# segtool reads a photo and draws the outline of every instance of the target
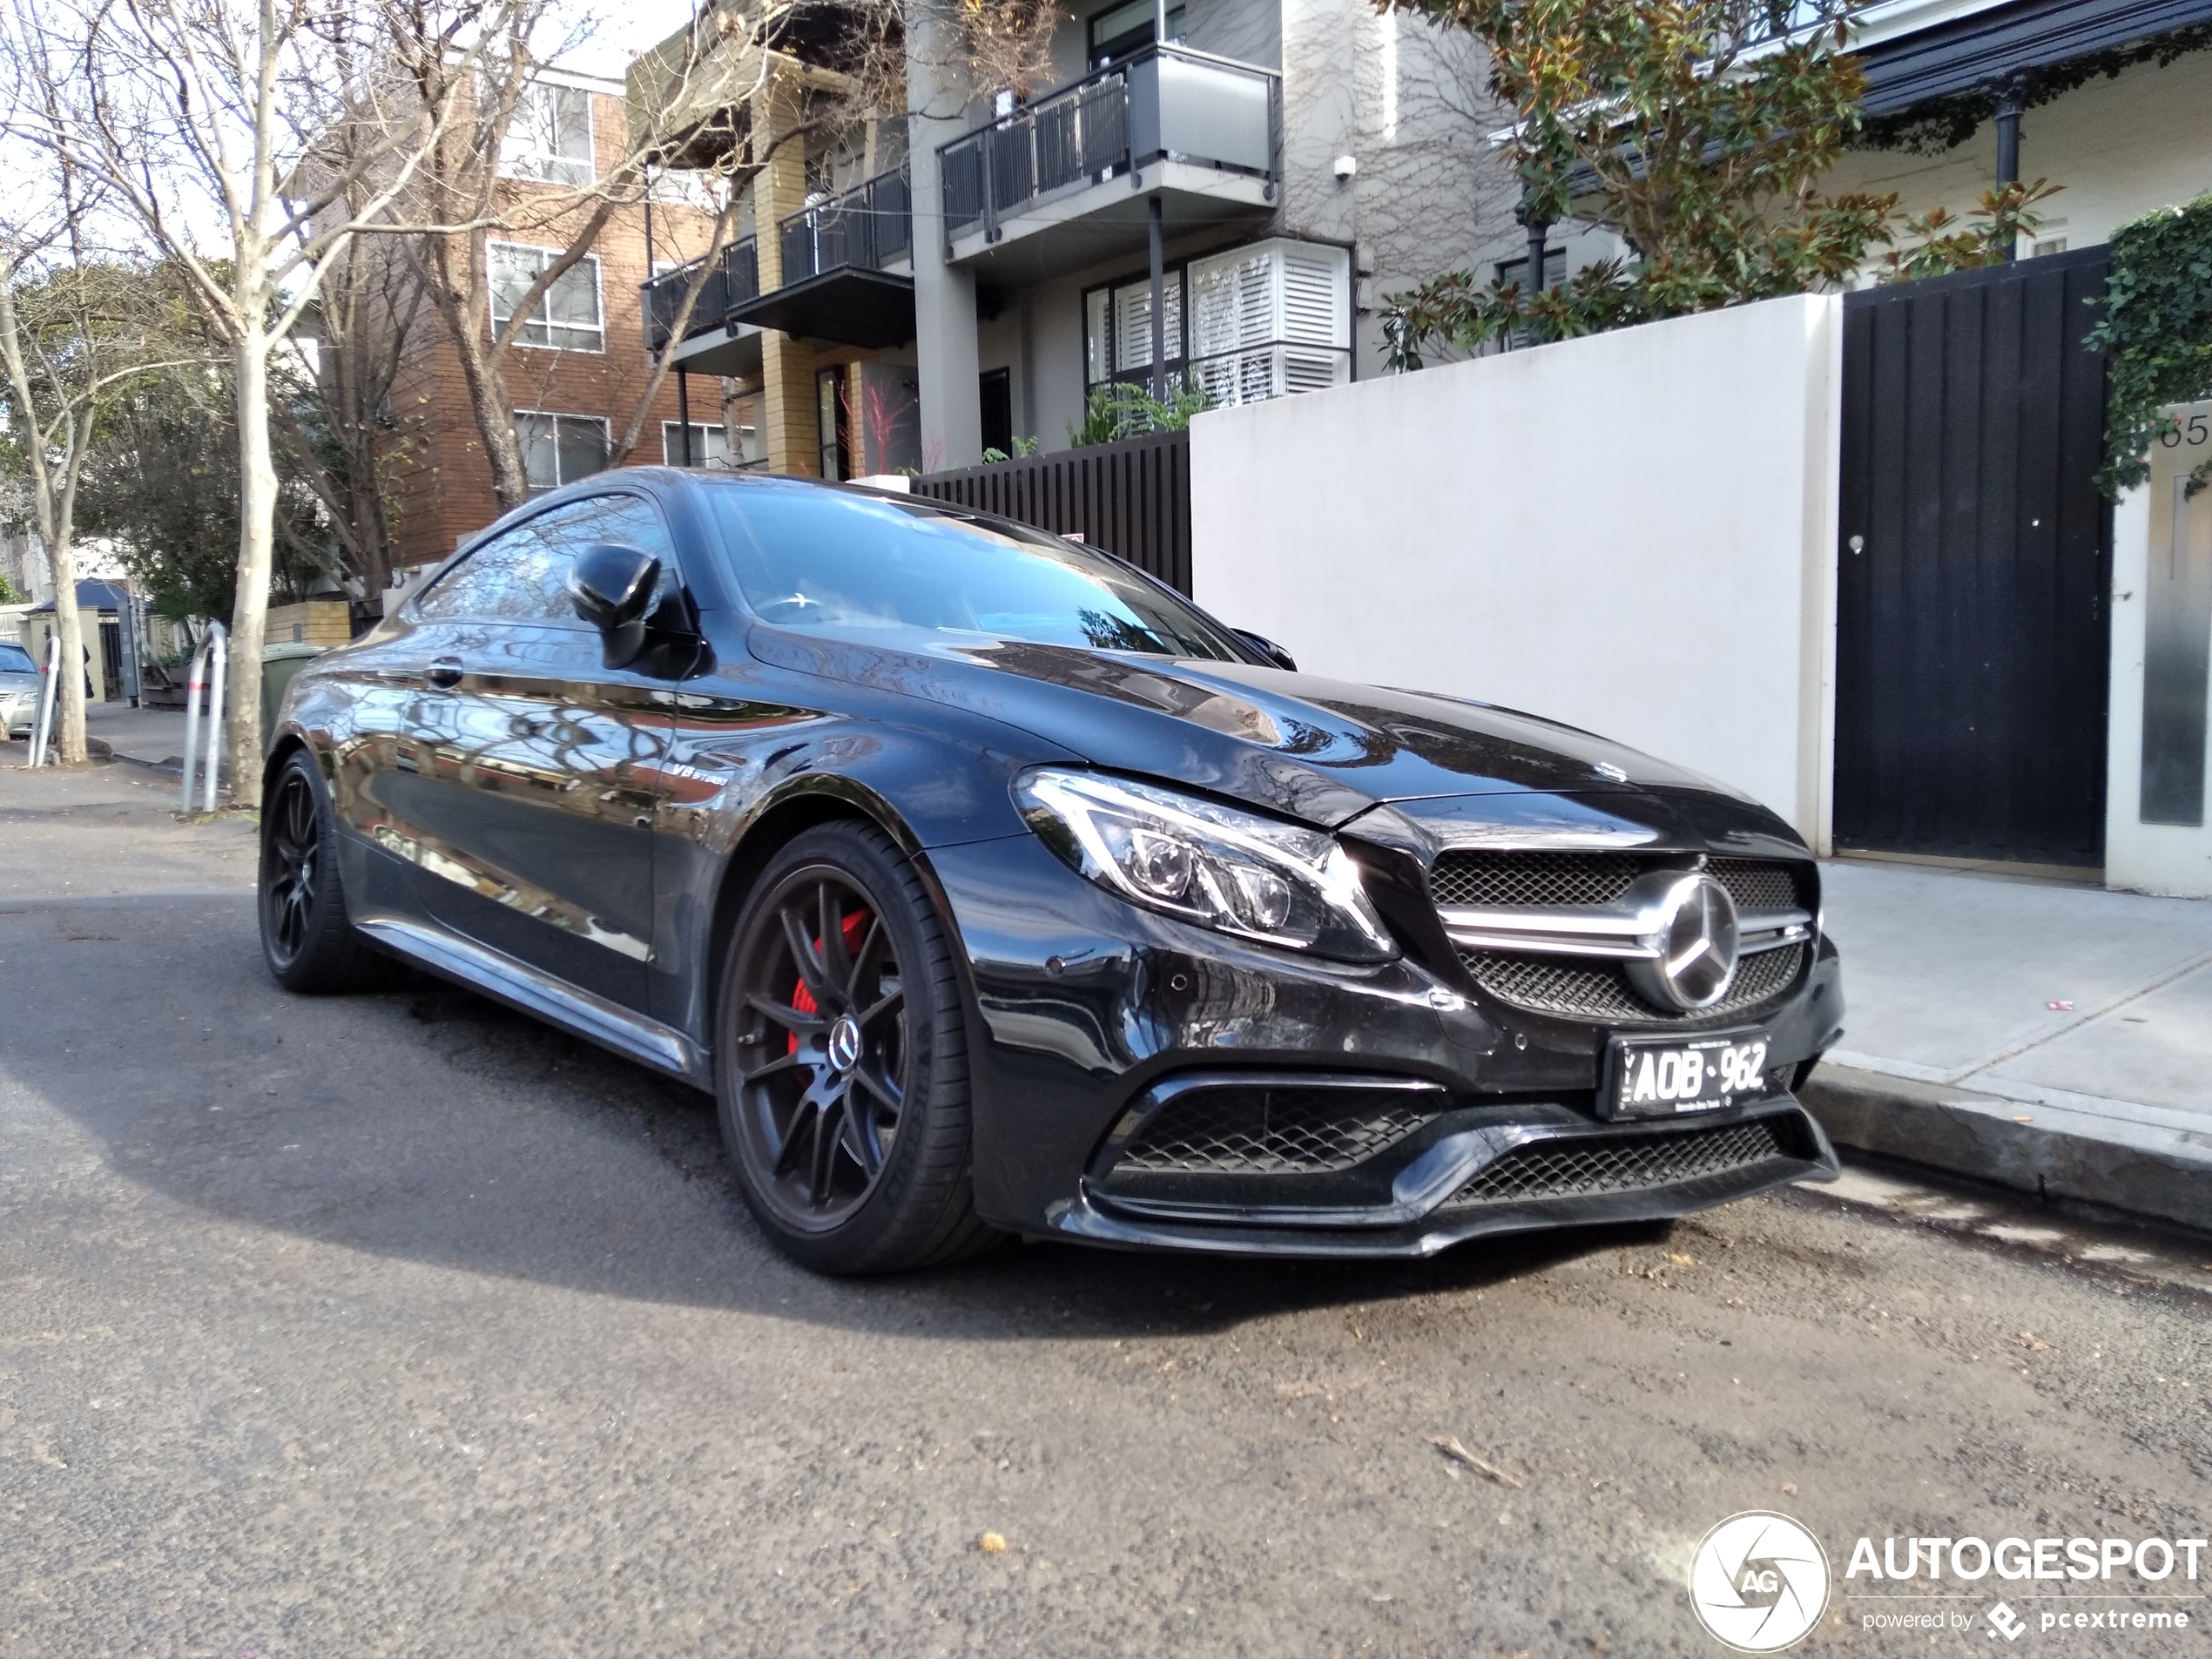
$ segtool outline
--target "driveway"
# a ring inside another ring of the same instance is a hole
[[[813,1279],[766,1249],[725,1177],[710,1103],[461,991],[410,977],[381,995],[302,1001],[272,988],[253,942],[251,826],[176,822],[167,780],[123,764],[83,772],[0,774],[0,1655],[833,1654],[1664,1655],[1717,1653],[1688,1609],[1684,1572],[1700,1535],[1737,1510],[1781,1509],[1824,1541],[1839,1583],[1806,1652],[1993,1651],[1979,1629],[1932,1640],[1862,1632],[1870,1580],[1840,1578],[1857,1536],[2206,1536],[2212,1480],[2212,1304],[2142,1268],[2128,1239],[2029,1254],[1800,1193],[1737,1204],[1673,1227],[1479,1244],[1417,1266],[1245,1265],[1018,1244],[955,1270],[877,1283]],[[2195,1629],[2097,1642],[2129,1653],[2202,1652]]]

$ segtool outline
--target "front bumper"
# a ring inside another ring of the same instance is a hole
[[[970,982],[976,1206],[989,1221],[1031,1235],[1224,1252],[1320,1256],[1421,1256],[1483,1233],[1678,1216],[1790,1181],[1835,1174],[1834,1150],[1786,1086],[1788,1069],[1832,1042],[1842,1013],[1837,958],[1824,941],[1791,994],[1746,1020],[1768,1034],[1773,1088],[1764,1096],[1684,1123],[1605,1123],[1595,1114],[1604,1027],[1518,1011],[1412,959],[1358,968],[1251,947],[1124,904],[1069,870],[1034,836],[933,849],[928,864],[961,937]],[[1121,1156],[1145,1119],[1180,1090],[1267,1086],[1318,1084],[1399,1097],[1419,1125],[1321,1170],[1295,1166],[1130,1176]],[[1667,1137],[1738,1130],[1765,1138],[1717,1163]],[[1617,1155],[1639,1167],[1592,1179],[1568,1164]],[[1514,1171],[1560,1158],[1560,1179],[1517,1184]]]

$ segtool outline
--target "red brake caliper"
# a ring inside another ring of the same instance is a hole
[[[856,911],[846,916],[840,929],[848,956],[857,954],[865,940],[868,914],[864,911]],[[803,1015],[817,1013],[818,1005],[802,980],[796,983],[791,996],[791,1005],[795,1011]],[[799,1049],[799,1039],[794,1032],[787,1035],[787,1053],[795,1055]],[[811,942],[818,952],[822,946],[818,936]]]

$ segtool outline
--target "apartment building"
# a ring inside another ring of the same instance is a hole
[[[654,201],[617,207],[582,260],[552,285],[535,308],[503,367],[530,488],[549,489],[608,466],[610,450],[646,395],[652,365],[644,351],[642,289],[657,266],[674,266],[709,244],[712,217],[697,179],[678,178],[657,188]],[[519,228],[489,239],[489,311],[474,320],[486,340],[513,314],[508,305],[586,227],[593,205],[584,192],[624,166],[630,140],[622,83],[547,69],[525,91],[498,162],[501,191]],[[490,471],[455,346],[426,304],[412,333],[392,397],[398,506],[396,565],[435,562],[499,515]],[[640,440],[624,464],[722,463],[731,454],[718,388],[683,385],[671,374],[654,396]],[[692,389],[705,393],[698,407],[688,407]]]
[[[1033,442],[1047,453],[1069,446],[1096,388],[1112,381],[1170,386],[1188,376],[1222,404],[1280,395],[1380,372],[1384,347],[1372,310],[1377,295],[1445,269],[1517,254],[1516,187],[1491,138],[1505,118],[1486,93],[1480,52],[1471,39],[1344,0],[1098,0],[1063,17],[1050,41],[1054,84],[1028,97],[965,82],[948,15],[926,3],[908,12],[908,106],[851,132],[782,146],[749,182],[744,234],[722,257],[713,294],[682,341],[652,340],[692,373],[731,376],[762,435],[765,465],[829,477],[961,465]],[[798,53],[780,57],[711,7],[631,71],[633,106],[652,107],[675,64],[727,57],[723,71],[686,76],[687,129],[708,135],[669,159],[703,165],[792,121],[814,69]]]

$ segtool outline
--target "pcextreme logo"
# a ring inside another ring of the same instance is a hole
[[[1703,1627],[1716,1640],[1736,1651],[1757,1654],[1777,1653],[1797,1643],[1816,1626],[1828,1605],[1831,1577],[1826,1555],[1811,1533],[1794,1519],[1771,1512],[1749,1511],[1723,1520],[1704,1536],[1692,1559],[1689,1581],[1690,1604]]]

